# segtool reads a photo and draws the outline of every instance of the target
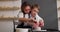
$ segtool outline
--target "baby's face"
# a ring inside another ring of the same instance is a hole
[[[35,15],[39,12],[38,8],[34,8],[33,10],[32,8],[31,15],[33,16],[37,16]]]

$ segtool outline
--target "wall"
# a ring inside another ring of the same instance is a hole
[[[60,9],[58,9],[60,6],[60,0],[57,0],[57,8],[58,20],[58,28],[60,31]]]
[[[0,32],[13,32],[14,27],[13,24],[13,19],[8,19],[10,20],[5,19],[7,20],[0,20]],[[19,1],[0,1],[0,6],[12,6],[10,7],[15,6],[16,6],[20,7],[21,5],[21,0],[17,0]],[[20,10],[19,8],[19,10],[14,10],[16,11],[11,10],[9,11],[0,11],[0,16],[4,15],[5,16],[10,16],[11,17],[16,16],[17,18],[17,15]]]
[[[0,32],[13,32],[13,20],[11,19],[9,20],[0,20]],[[2,3],[0,0],[0,6],[5,6],[3,5],[10,6],[19,6],[19,8],[21,4],[21,0],[17,1],[6,1],[8,2],[4,1],[6,2],[2,1]],[[16,16],[17,18],[17,15],[20,10],[15,10],[17,11],[0,11],[0,17],[1,15],[10,16]],[[58,28],[60,31],[60,20],[58,20]],[[60,5],[60,1],[57,1],[57,9]],[[58,12],[58,17],[60,17],[60,10],[56,11]]]
[[[22,2],[26,1],[32,3],[30,4],[38,3],[40,6],[40,10],[39,15],[44,19],[45,27],[44,25],[43,29],[47,29],[58,30],[58,26],[57,13],[57,5],[56,0],[22,0]],[[53,23],[54,23],[54,24],[53,25]]]

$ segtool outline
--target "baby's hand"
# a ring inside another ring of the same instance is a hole
[[[39,25],[41,27],[45,26],[44,25],[44,21],[40,20]]]
[[[38,23],[34,23],[33,26],[34,29],[38,27],[40,25]]]

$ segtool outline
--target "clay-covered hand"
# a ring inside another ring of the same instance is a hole
[[[38,27],[40,25],[38,23],[34,23],[32,27],[34,28],[34,29]]]

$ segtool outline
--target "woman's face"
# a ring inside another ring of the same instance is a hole
[[[31,10],[31,7],[30,6],[26,6],[24,9],[24,11],[27,15]]]

